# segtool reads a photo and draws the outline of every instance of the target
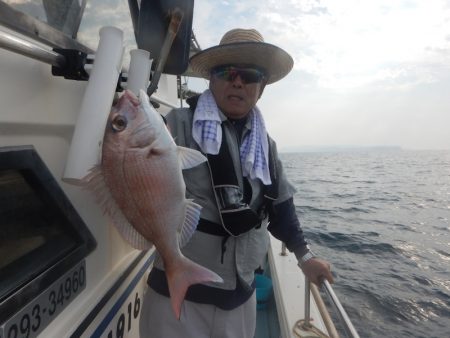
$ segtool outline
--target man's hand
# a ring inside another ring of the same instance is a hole
[[[330,265],[328,262],[318,258],[312,258],[306,261],[307,262],[302,263],[301,268],[306,277],[312,282],[318,286],[322,283],[325,278],[331,283],[335,282],[334,281],[331,271]]]

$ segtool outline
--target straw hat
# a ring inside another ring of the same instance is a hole
[[[190,61],[190,65],[193,71],[205,78],[209,78],[211,69],[219,65],[236,64],[244,64],[257,66],[265,70],[268,78],[267,84],[275,82],[281,79],[289,73],[293,66],[293,59],[286,51],[274,45],[265,42],[261,34],[257,31],[253,29],[238,29],[229,30],[222,38],[219,45],[203,50],[191,57]]]

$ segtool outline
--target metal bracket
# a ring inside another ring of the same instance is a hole
[[[62,76],[66,79],[76,80],[81,81],[86,81],[89,79],[89,75],[85,69],[85,65],[92,62],[88,59],[88,54],[74,49],[69,49],[55,48],[52,50],[64,57],[66,62],[63,67],[52,66],[52,75],[57,76]]]
[[[52,75],[57,76],[61,76],[65,78],[65,79],[81,81],[89,81],[89,74],[88,69],[91,69],[95,58],[95,55],[82,52],[78,50],[72,49],[53,48],[53,51],[63,57],[65,61],[63,67],[52,66]],[[125,89],[121,86],[123,82],[127,82],[127,77],[122,71],[119,76],[115,92],[121,92]]]

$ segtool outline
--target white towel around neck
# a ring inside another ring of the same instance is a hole
[[[251,120],[251,131],[245,135],[240,146],[240,154],[243,176],[253,179],[259,178],[266,186],[271,184],[269,168],[268,151],[268,139],[263,117],[259,109],[255,106],[250,113],[249,117]],[[204,153],[215,155],[219,153],[222,140],[222,135],[221,120],[218,107],[210,90],[208,88],[199,98],[194,114],[192,131],[193,137]]]

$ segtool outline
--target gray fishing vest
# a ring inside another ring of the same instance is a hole
[[[194,168],[182,171],[186,185],[186,197],[191,198],[202,207],[201,217],[203,222],[200,231],[195,231],[190,241],[181,250],[185,256],[199,264],[219,274],[223,279],[225,283],[208,283],[207,285],[229,290],[235,290],[237,278],[241,279],[242,285],[250,287],[254,277],[254,271],[263,264],[269,245],[269,235],[267,229],[267,219],[262,220],[238,236],[229,236],[217,234],[212,228],[222,224],[220,206],[217,202],[217,196],[213,186],[211,169],[208,163],[204,163]],[[166,118],[168,126],[177,145],[200,150],[192,136],[192,125],[193,113],[189,108],[173,110]],[[232,125],[223,117],[223,131],[227,144],[234,168],[234,173],[241,173],[239,154],[239,145]],[[252,193],[251,199],[247,205],[256,212],[265,202],[264,192],[267,191],[260,180],[248,180]],[[278,158],[274,142],[269,138],[270,147],[275,153],[271,155],[274,163]],[[241,174],[236,174],[237,185],[244,190],[244,180]],[[154,265],[158,268],[163,269],[162,260],[157,258]],[[211,225],[211,231],[208,231],[207,225]],[[277,198],[274,194],[271,198]]]

